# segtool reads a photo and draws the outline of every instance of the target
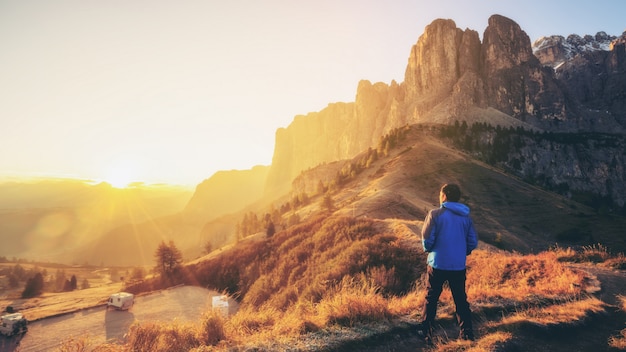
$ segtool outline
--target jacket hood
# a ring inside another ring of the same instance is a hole
[[[441,207],[449,210],[458,215],[465,216],[469,216],[470,210],[470,208],[464,204],[456,202],[444,202],[441,206]]]

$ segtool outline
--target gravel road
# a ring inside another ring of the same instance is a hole
[[[70,338],[88,336],[93,346],[107,342],[113,343],[123,338],[128,329],[133,322],[152,321],[170,322],[174,320],[185,321],[194,321],[199,320],[203,312],[212,308],[212,298],[220,293],[195,286],[182,286],[142,296],[136,297],[134,306],[128,311],[118,311],[101,306],[55,317],[48,318],[33,322],[29,324],[29,330],[24,336],[8,338],[0,335],[0,351],[5,352],[19,351],[26,352],[53,351],[63,341]],[[230,315],[236,311],[237,304],[234,300],[229,300]]]

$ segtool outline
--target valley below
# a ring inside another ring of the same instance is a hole
[[[58,295],[53,298],[39,300],[37,305],[21,310],[31,321],[27,333],[9,338],[0,336],[0,352],[19,351],[26,352],[51,351],[60,347],[62,343],[74,340],[86,341],[94,346],[110,343],[122,342],[132,323],[153,322],[191,322],[199,320],[202,314],[212,308],[212,296],[221,295],[217,292],[194,286],[181,286],[137,296],[134,305],[129,311],[122,311],[111,308],[107,309],[103,303],[108,297],[108,293],[119,292],[120,285],[113,285],[105,288],[83,290],[80,294],[71,293]],[[229,314],[235,314],[237,303],[232,299],[229,303]]]

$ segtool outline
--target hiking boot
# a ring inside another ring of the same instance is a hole
[[[423,324],[419,324],[416,329],[416,332],[419,338],[423,340],[426,344],[426,345],[431,346],[433,345],[432,340],[431,332],[431,328],[426,326]]]
[[[471,332],[461,332],[459,336],[460,339],[468,341],[475,341],[475,338],[473,333]]]

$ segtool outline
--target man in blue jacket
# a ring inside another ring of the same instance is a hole
[[[431,344],[432,325],[436,315],[437,306],[444,282],[448,281],[456,309],[456,317],[461,331],[460,338],[468,340],[474,340],[470,309],[465,290],[466,272],[466,258],[477,246],[478,239],[472,220],[469,215],[470,211],[469,207],[459,202],[461,195],[460,186],[453,184],[445,184],[440,191],[440,208],[431,210],[425,219],[421,234],[423,247],[428,254],[427,265],[427,292],[421,326],[418,332]]]

